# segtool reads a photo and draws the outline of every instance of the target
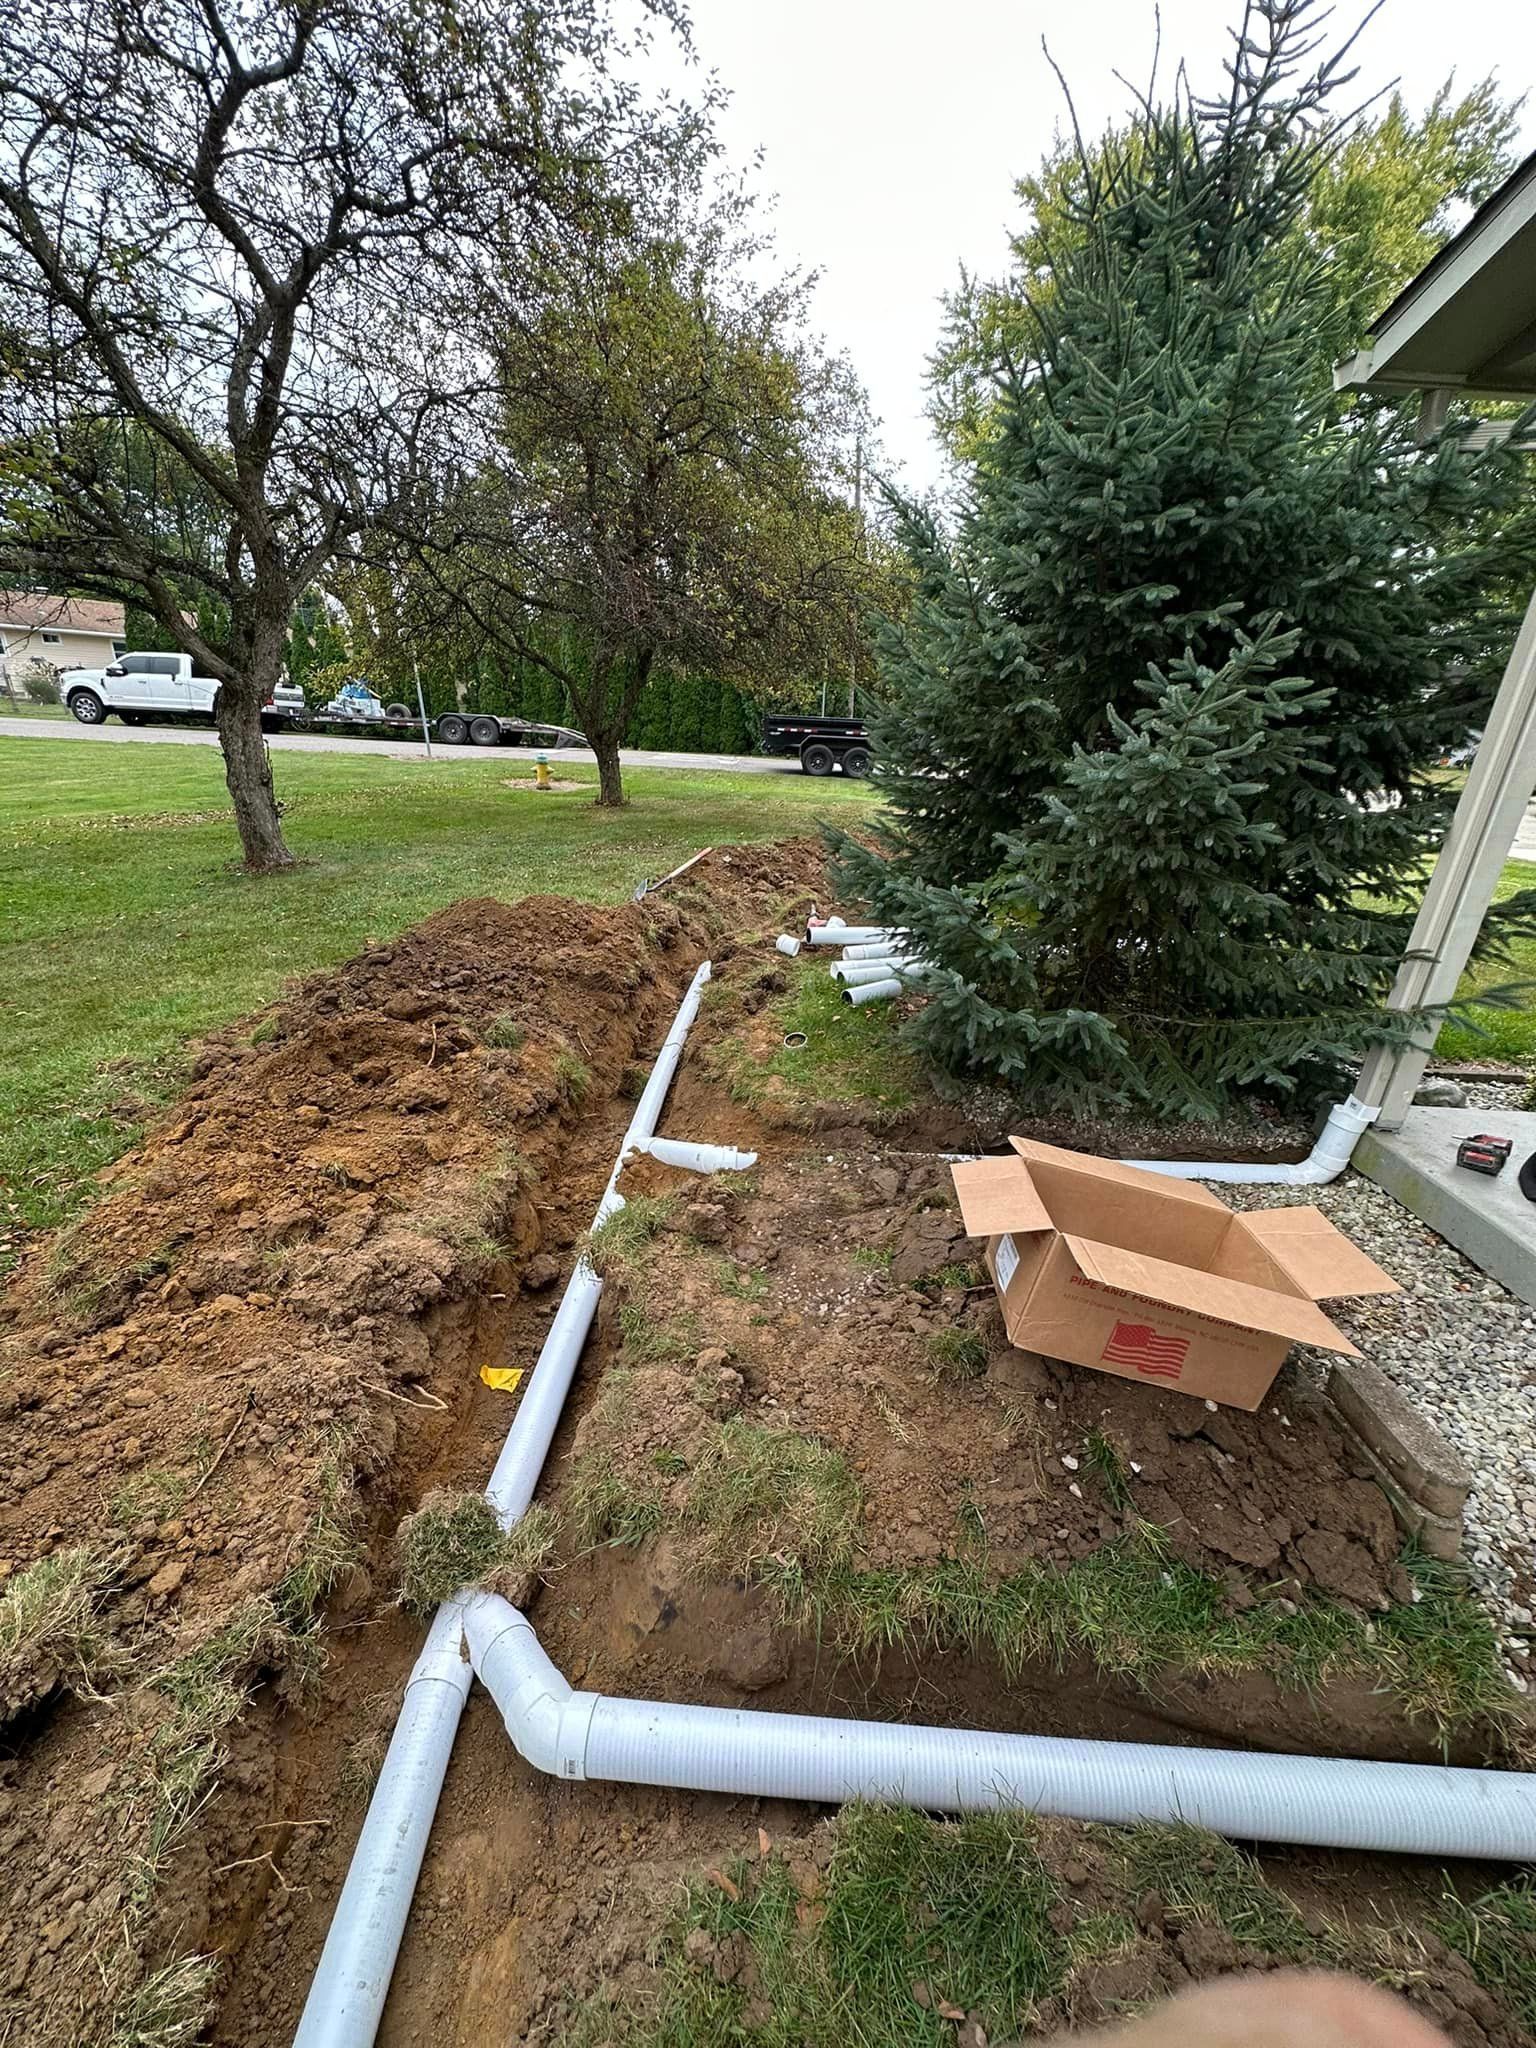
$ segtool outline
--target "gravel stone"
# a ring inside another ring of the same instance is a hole
[[[1466,1555],[1471,1580],[1494,1621],[1511,1679],[1523,1691],[1532,1683],[1532,1561],[1536,1554],[1536,1311],[1481,1271],[1384,1191],[1352,1171],[1331,1185],[1308,1189],[1213,1184],[1211,1189],[1235,1209],[1279,1207],[1310,1200],[1404,1287],[1401,1295],[1328,1302],[1327,1312],[1370,1362],[1439,1428],[1462,1455],[1474,1478],[1465,1509]],[[1327,1354],[1303,1348],[1296,1353],[1299,1368],[1321,1384],[1331,1369]],[[1503,1084],[1465,1084],[1470,1097],[1479,1086],[1519,1094]]]

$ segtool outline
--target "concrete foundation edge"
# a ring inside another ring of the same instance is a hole
[[[1364,1132],[1357,1143],[1352,1164],[1490,1276],[1504,1284],[1523,1301],[1536,1305],[1536,1229],[1524,1244],[1514,1241],[1504,1227],[1480,1211],[1470,1190],[1465,1196],[1452,1186],[1437,1183],[1402,1154],[1389,1133]],[[1476,1112],[1467,1112],[1469,1128],[1476,1127]]]

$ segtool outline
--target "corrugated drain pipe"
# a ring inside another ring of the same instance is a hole
[[[831,1803],[863,1798],[940,1811],[1017,1808],[1100,1823],[1185,1822],[1234,1837],[1376,1851],[1528,1860],[1536,1851],[1536,1777],[1532,1774],[1033,1736],[617,1699],[572,1690],[541,1648],[527,1618],[498,1595],[473,1595],[464,1604],[464,1628],[475,1672],[495,1699],[518,1752],[539,1769],[569,1781],[589,1779]]]

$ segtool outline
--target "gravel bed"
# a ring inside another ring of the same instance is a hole
[[[1332,1185],[1313,1189],[1228,1185],[1212,1189],[1234,1208],[1276,1207],[1310,1200],[1400,1283],[1404,1294],[1328,1303],[1329,1314],[1372,1364],[1389,1376],[1464,1456],[1475,1480],[1466,1507],[1466,1560],[1471,1577],[1494,1621],[1512,1680],[1523,1691],[1536,1679],[1532,1662],[1533,1560],[1536,1556],[1536,1311],[1476,1267],[1376,1185],[1351,1172]],[[1322,1366],[1327,1355],[1302,1351],[1303,1362]]]
[[[1459,1083],[1467,1099],[1468,1108],[1494,1112],[1518,1110],[1526,1106],[1532,1096],[1532,1084],[1528,1079],[1516,1082],[1496,1081],[1466,1081]]]

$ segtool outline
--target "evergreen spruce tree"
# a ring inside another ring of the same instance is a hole
[[[847,879],[882,921],[909,928],[936,971],[908,1034],[941,1065],[996,1077],[1072,1108],[1213,1116],[1240,1090],[1332,1082],[1346,1058],[1405,1028],[1382,1007],[1455,794],[1426,773],[1485,713],[1513,628],[1508,593],[1531,575],[1500,523],[1520,491],[1519,457],[1471,453],[1456,435],[1422,448],[1395,407],[1339,423],[1319,388],[1313,331],[1329,280],[1290,228],[1339,133],[1326,110],[1340,67],[1319,57],[1311,0],[1255,0],[1236,39],[1224,98],[1144,106],[1118,144],[1084,156],[1080,223],[1035,314],[1030,357],[1003,367],[1002,430],[977,460],[953,537],[920,508],[898,507],[915,587],[908,619],[885,637],[876,752],[890,810],[871,847],[833,834]],[[1535,891],[1505,915],[1532,920]]]

